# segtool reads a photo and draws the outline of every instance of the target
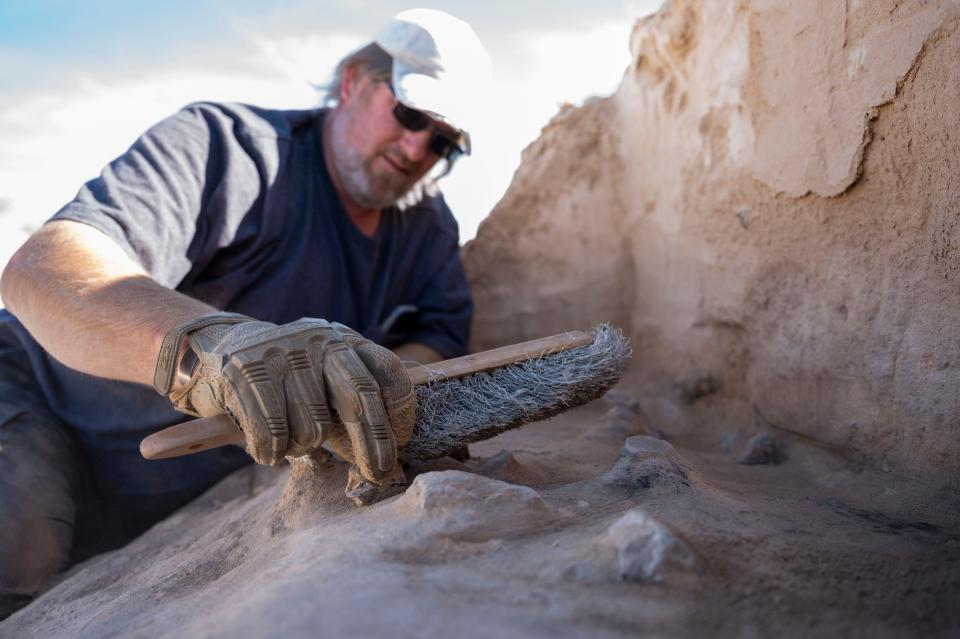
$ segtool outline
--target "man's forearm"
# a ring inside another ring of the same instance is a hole
[[[407,342],[393,349],[394,353],[402,360],[416,362],[420,364],[429,364],[441,361],[445,358],[440,353],[431,347],[418,342]]]
[[[38,342],[54,357],[67,366],[92,375],[147,384],[152,383],[155,363],[163,336],[178,323],[215,311],[212,307],[162,286],[153,280],[114,241],[90,226],[70,221],[58,221],[45,225],[12,257],[0,279],[0,294],[6,307],[17,316]]]

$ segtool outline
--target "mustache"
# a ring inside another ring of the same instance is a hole
[[[409,160],[404,153],[400,149],[391,147],[386,147],[380,153],[391,162],[399,167],[406,173],[412,174],[416,168],[418,163]]]

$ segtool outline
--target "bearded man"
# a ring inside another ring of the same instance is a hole
[[[252,459],[268,465],[327,446],[354,464],[351,481],[381,486],[398,476],[397,449],[412,433],[415,399],[401,359],[428,362],[465,353],[472,305],[460,260],[457,227],[435,184],[471,146],[467,122],[471,102],[489,74],[489,59],[469,25],[439,11],[415,10],[397,15],[374,40],[340,62],[328,91],[328,109],[277,111],[238,105],[196,103],[150,129],[25,243],[4,269],[0,289],[7,311],[0,319],[0,619],[27,603],[50,577],[74,561],[124,543]],[[246,452],[228,447],[177,459],[146,462],[137,453],[141,437],[186,418],[182,415],[229,414],[246,435]]]

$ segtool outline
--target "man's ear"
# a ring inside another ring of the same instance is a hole
[[[358,65],[350,65],[344,71],[340,89],[339,102],[344,103],[358,91],[363,75]]]

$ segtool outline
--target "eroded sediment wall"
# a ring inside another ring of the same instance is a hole
[[[630,43],[633,60],[616,95],[562,111],[526,151],[512,186],[464,252],[477,306],[473,346],[482,348],[609,320],[621,325],[634,338],[636,383],[649,391],[694,387],[690,402],[705,393],[744,403],[761,424],[787,429],[898,467],[955,474],[960,464],[960,2],[875,0],[698,2],[678,0],[637,24]]]

